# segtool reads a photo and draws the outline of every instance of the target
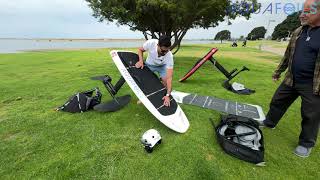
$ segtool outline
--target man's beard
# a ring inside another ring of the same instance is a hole
[[[301,21],[301,25],[304,26],[308,25],[308,22],[306,21]]]

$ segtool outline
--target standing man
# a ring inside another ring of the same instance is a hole
[[[246,37],[243,42],[243,43],[242,47],[246,47],[247,41]]]
[[[174,63],[173,59],[173,55],[170,50],[171,44],[171,38],[168,36],[161,36],[160,35],[159,40],[155,39],[151,39],[147,41],[143,44],[143,47],[138,48],[139,61],[135,64],[136,68],[141,68],[141,70],[144,66],[143,57],[143,53],[148,50],[148,56],[145,65],[152,71],[159,74],[165,87],[166,87],[167,91],[166,95],[162,98],[164,102],[163,104],[166,106],[170,106],[170,96],[172,88],[172,84],[173,68]]]
[[[301,127],[301,131],[298,144],[294,152],[297,156],[304,157],[308,157],[317,140],[320,122],[320,39],[320,0],[306,0],[304,4],[304,9],[300,16],[301,26],[293,32],[292,37],[282,60],[272,77],[274,81],[279,80],[281,73],[288,69],[284,80],[275,93],[271,102],[269,111],[263,125],[270,128],[274,128],[276,126],[291,104],[300,96],[302,100],[301,107],[301,114],[302,118]]]

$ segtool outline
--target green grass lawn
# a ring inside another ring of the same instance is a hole
[[[120,76],[109,54],[110,49],[94,50],[42,52],[33,52],[17,54],[0,54],[0,93],[0,179],[64,179],[68,178],[79,179],[246,179],[250,178],[277,179],[315,179],[320,176],[319,168],[320,160],[319,142],[309,158],[303,159],[294,155],[293,150],[297,144],[300,128],[300,100],[294,103],[275,130],[263,129],[265,140],[265,155],[266,167],[259,167],[232,157],[224,153],[218,144],[209,118],[213,118],[215,122],[219,123],[219,113],[214,111],[186,105],[181,105],[190,122],[190,129],[184,134],[178,134],[166,127],[153,117],[143,105],[136,105],[137,99],[126,84],[120,91],[119,95],[131,94],[133,98],[130,104],[119,112],[109,113],[88,112],[81,114],[73,114],[52,111],[56,107],[63,104],[69,96],[79,91],[87,90],[97,86],[104,91],[103,102],[111,99],[101,82],[89,80],[93,76],[108,74],[116,81]],[[226,44],[196,45],[183,46],[179,53],[175,55],[175,69],[173,86],[174,90],[197,93],[242,102],[261,105],[266,114],[271,97],[279,84],[272,82],[271,75],[281,57],[270,53],[260,51],[254,48],[231,48]],[[237,81],[243,83],[248,87],[256,90],[256,94],[249,96],[240,96],[224,90],[221,86],[224,76],[219,72],[213,69],[211,64],[206,64],[184,84],[177,81],[192,67],[196,60],[205,55],[210,48],[217,45],[220,49],[215,57],[229,70],[247,65],[252,71],[241,74]],[[144,132],[152,127],[160,132],[163,138],[163,143],[155,149],[152,154],[147,154],[140,143],[140,138]]]

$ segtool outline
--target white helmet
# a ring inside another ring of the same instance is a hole
[[[160,134],[157,130],[153,129],[149,129],[151,130],[146,131],[143,135],[141,139],[141,142],[144,146],[146,151],[150,153],[153,151],[153,147],[157,144],[161,144],[161,138]]]

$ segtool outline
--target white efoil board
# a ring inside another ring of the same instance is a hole
[[[184,133],[188,130],[189,126],[189,122],[186,116],[178,104],[177,104],[172,96],[170,96],[171,100],[171,106],[169,107],[163,106],[163,102],[162,97],[166,94],[166,90],[160,81],[146,66],[142,69],[135,68],[135,64],[138,60],[138,55],[132,52],[124,51],[118,51],[114,50],[110,52],[113,61],[123,77],[125,79],[129,86],[138,98],[151,113],[162,123],[169,128],[175,131],[180,133]]]

